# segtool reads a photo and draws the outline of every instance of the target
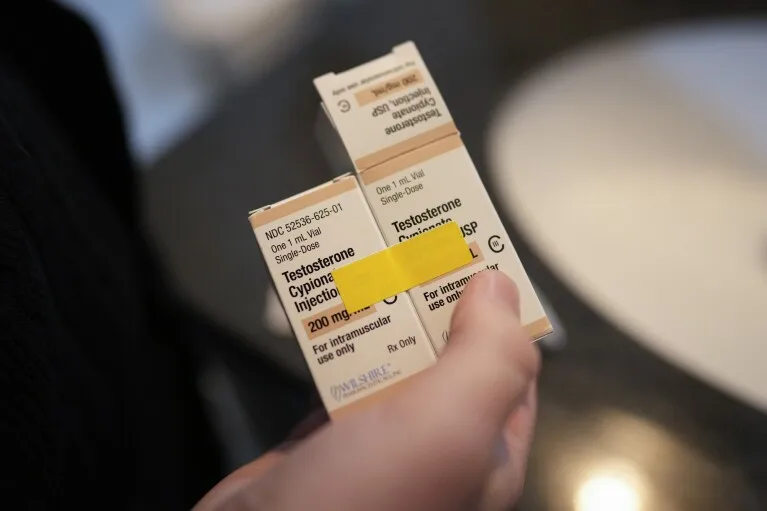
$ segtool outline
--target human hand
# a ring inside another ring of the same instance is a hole
[[[470,280],[452,317],[450,342],[437,365],[410,378],[405,392],[323,426],[289,452],[272,451],[224,479],[196,506],[196,511],[249,510],[420,510],[509,509],[520,496],[534,427],[536,408],[536,380],[540,363],[537,348],[531,344],[519,321],[519,297],[513,282],[500,272],[484,271]]]

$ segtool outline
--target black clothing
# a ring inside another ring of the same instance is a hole
[[[221,477],[219,452],[205,417],[194,379],[193,339],[200,334],[194,320],[172,297],[156,269],[139,229],[135,176],[127,149],[121,115],[96,39],[84,21],[53,3],[27,0],[11,7],[0,7],[0,509],[188,509]]]

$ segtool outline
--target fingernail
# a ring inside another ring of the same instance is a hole
[[[473,280],[477,279],[478,294],[482,295],[484,299],[499,302],[512,309],[518,314],[518,294],[516,286],[512,280],[500,271],[487,270],[482,272],[475,276]]]

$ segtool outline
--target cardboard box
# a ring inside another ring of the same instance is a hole
[[[408,377],[432,365],[437,358],[407,294],[403,293],[352,314],[347,313],[333,281],[332,270],[381,250],[386,246],[357,181],[353,175],[346,175],[280,202],[252,212],[249,219],[280,298],[326,409],[333,418],[397,390]]]
[[[325,110],[339,134],[353,162],[368,202],[387,243],[392,245],[452,220],[458,223],[474,257],[473,262],[451,273],[410,290],[410,295],[436,351],[440,352],[449,338],[450,318],[457,301],[471,276],[486,269],[500,270],[513,278],[519,288],[521,303],[521,320],[532,340],[537,340],[552,332],[552,327],[454,124],[446,105],[414,44],[407,43],[394,48],[391,54],[339,74],[330,73],[316,79],[315,84],[322,98]]]

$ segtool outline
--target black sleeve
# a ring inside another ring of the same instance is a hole
[[[9,195],[0,182],[0,338],[0,461],[0,493],[4,508],[11,509],[53,508],[57,502],[65,444],[62,430],[61,403],[57,394],[57,380],[55,372],[55,332],[62,330],[56,327],[57,320],[40,260]]]
[[[121,107],[97,36],[86,20],[54,2],[47,0],[25,0],[21,2],[2,2],[0,6],[0,57],[27,79],[25,85],[59,127],[89,176],[116,210],[126,227],[134,231],[139,228],[137,204],[137,183],[128,149]]]

